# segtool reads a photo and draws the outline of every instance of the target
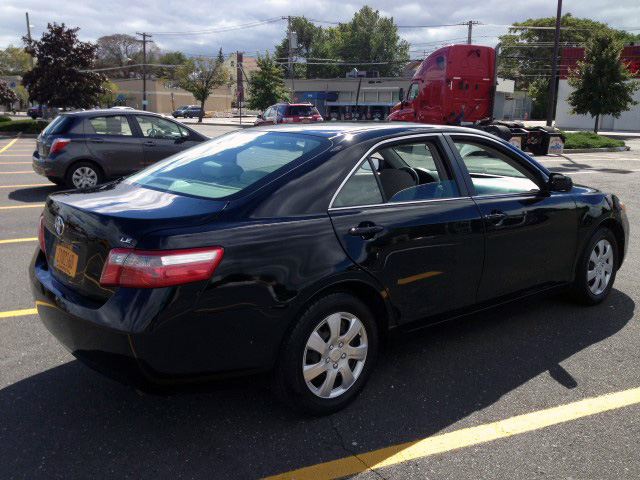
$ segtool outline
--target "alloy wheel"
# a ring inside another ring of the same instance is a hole
[[[89,167],[84,166],[78,168],[74,171],[72,176],[72,180],[74,187],[79,188],[86,188],[96,186],[98,181],[98,176],[97,172],[93,169]]]
[[[593,295],[600,295],[607,287],[611,279],[613,268],[613,249],[611,243],[605,239],[601,239],[594,247],[589,258],[587,269],[587,283],[590,290]]]
[[[308,338],[304,352],[302,366],[304,379],[311,392],[321,398],[336,398],[343,394],[354,385],[363,370],[367,357],[368,344],[366,328],[363,324],[355,315],[345,312],[338,312],[328,316],[319,323]]]

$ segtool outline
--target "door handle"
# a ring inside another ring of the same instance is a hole
[[[364,226],[353,227],[349,229],[348,233],[353,236],[359,236],[363,238],[363,239],[370,238],[383,231],[384,227],[376,225],[362,225]]]
[[[155,142],[151,141],[147,141],[146,143],[145,141],[143,145],[148,146],[155,146]]]
[[[502,212],[498,211],[493,211],[493,212],[484,216],[485,220],[489,221],[495,225],[499,225],[503,223],[508,217],[508,215]]]
[[[92,138],[89,140],[93,143],[103,143],[104,141],[104,139],[96,138]]]

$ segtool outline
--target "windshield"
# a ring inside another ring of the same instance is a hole
[[[241,191],[273,173],[275,178],[278,170],[295,161],[301,162],[312,157],[332,144],[324,138],[288,133],[266,132],[234,132],[185,151],[171,157],[127,178],[126,182],[173,193],[183,194],[212,199],[220,199]]]

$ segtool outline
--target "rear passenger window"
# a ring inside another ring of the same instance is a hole
[[[89,124],[93,127],[95,134],[102,135],[132,136],[132,132],[129,124],[125,116],[104,116],[100,117],[89,118]]]
[[[383,198],[377,183],[374,172],[368,159],[367,158],[343,186],[333,203],[333,207],[338,207],[357,206],[379,204],[383,202]]]

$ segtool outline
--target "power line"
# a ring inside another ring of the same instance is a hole
[[[273,17],[273,18],[246,23],[245,24],[231,25],[226,27],[222,27],[214,29],[199,30],[164,32],[150,32],[154,35],[196,35],[218,33],[233,31],[233,30],[250,28],[264,25],[276,22],[281,20],[281,17]]]

